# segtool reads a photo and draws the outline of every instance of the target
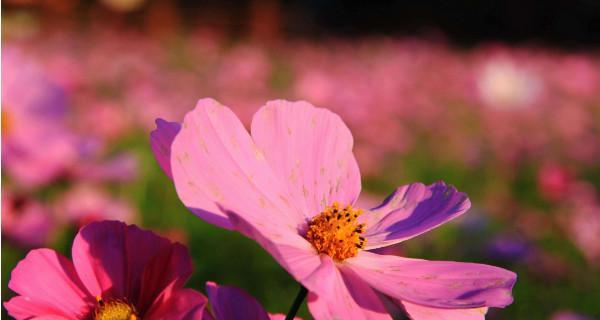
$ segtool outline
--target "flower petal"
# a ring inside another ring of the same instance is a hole
[[[340,117],[326,109],[317,108],[304,101],[292,102],[281,100],[269,102],[257,112],[253,118],[251,129],[253,139],[277,175],[288,187],[290,193],[297,203],[303,204],[302,210],[309,218],[321,212],[324,207],[338,201],[343,204],[354,204],[361,189],[360,173],[352,152],[353,140],[351,133]]]
[[[171,167],[177,192],[181,200],[190,210],[209,222],[227,228],[231,226],[224,211],[233,211],[242,216],[260,217],[265,223],[273,221],[283,224],[287,224],[296,229],[304,222],[304,217],[298,207],[288,195],[287,189],[273,172],[263,154],[256,146],[238,118],[226,107],[211,99],[203,99],[198,102],[197,107],[186,115],[180,133],[176,136],[172,146]]]
[[[155,302],[150,310],[144,315],[144,319],[180,320],[186,320],[209,319],[204,317],[207,302],[207,298],[202,294],[192,289],[180,289],[168,293],[168,294],[163,293]]]
[[[176,135],[179,133],[181,126],[178,122],[169,122],[162,119],[156,119],[156,129],[151,132],[150,135],[151,148],[158,163],[164,172],[172,179],[171,167],[170,163],[171,157],[171,147]]]
[[[356,257],[345,260],[344,264],[352,269],[374,288],[383,293],[397,299],[431,307],[453,308],[504,307],[512,302],[511,290],[516,280],[516,274],[510,271],[489,265],[443,261],[431,261],[387,255],[380,255],[361,250]]]
[[[121,298],[126,297],[131,301],[137,301],[140,292],[142,275],[144,268],[152,258],[172,243],[168,240],[158,236],[149,231],[144,231],[135,226],[115,221],[103,221],[91,223],[81,229],[75,238],[72,250],[73,263],[82,282],[93,296],[100,296],[104,298],[115,297]]]
[[[244,319],[269,320],[269,315],[258,301],[243,290],[234,287],[226,286],[219,286],[213,282],[207,282],[206,286],[206,290],[215,318],[219,320],[231,320]]]
[[[334,268],[334,273],[329,276],[335,280],[330,294],[320,295],[310,292],[308,299],[308,306],[311,313],[315,319],[342,319],[346,320],[379,319],[392,319],[383,305],[376,293],[362,280],[355,275],[352,270],[346,269],[341,272],[336,268]]]
[[[330,287],[329,282],[324,280],[332,279],[327,276],[335,267],[333,261],[327,256],[318,254],[310,244],[296,232],[274,223],[266,223],[257,219],[248,221],[240,217],[234,213],[229,213],[230,220],[237,230],[256,241],[276,259],[282,267],[292,275],[297,281],[301,283],[311,291],[322,292]]]
[[[453,320],[457,319],[466,320],[485,320],[485,316],[487,312],[488,308],[485,307],[481,308],[459,309],[449,309],[431,308],[403,301],[399,302],[403,307],[412,320]]]
[[[5,303],[6,308],[11,316],[17,319],[28,319],[41,316],[54,316],[75,319],[86,315],[94,301],[79,279],[72,262],[53,250],[47,249],[31,250],[26,257],[18,264],[12,272],[8,287],[20,295]]]
[[[175,290],[181,289],[192,273],[192,260],[186,248],[182,245],[176,243],[167,246],[153,257],[147,264],[144,269],[142,276],[140,296],[136,305],[140,310],[147,310],[155,299],[165,288],[169,287]]]
[[[359,218],[367,224],[365,236],[367,240],[366,250],[373,249],[390,245],[406,240],[426,232],[444,223],[461,215],[470,208],[470,202],[466,195],[457,191],[454,187],[442,182],[438,182],[428,186],[418,183],[411,184],[400,187],[392,194],[378,207],[368,211]]]

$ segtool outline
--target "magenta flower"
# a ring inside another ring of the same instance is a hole
[[[200,319],[207,299],[197,291],[182,288],[192,272],[191,260],[185,247],[137,227],[114,221],[94,222],[81,229],[75,238],[72,249],[72,261],[50,249],[31,250],[12,272],[9,287],[19,295],[4,304],[10,315],[17,319],[43,318],[48,319],[121,319],[125,320],[146,319]]]
[[[418,183],[399,187],[378,207],[367,211],[353,207],[361,188],[359,169],[352,152],[353,140],[351,133],[339,117],[328,110],[317,108],[305,102],[271,101],[254,115],[250,135],[233,112],[212,99],[201,99],[194,110],[187,114],[181,126],[159,120],[157,130],[151,135],[156,156],[163,169],[172,176],[179,197],[190,210],[203,219],[218,226],[239,231],[258,242],[297,280],[310,291],[308,302],[311,313],[318,319],[391,319],[377,293],[389,296],[404,307],[416,319],[428,319],[427,314],[449,312],[463,313],[486,307],[504,307],[512,302],[511,291],[517,275],[504,269],[481,264],[422,260],[372,253],[370,250],[395,244],[424,233],[464,213],[471,205],[466,195],[440,182],[428,186]]]

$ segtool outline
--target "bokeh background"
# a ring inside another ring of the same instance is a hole
[[[196,269],[189,285],[202,291],[206,280],[242,287],[259,299],[271,312],[286,312],[299,287],[257,244],[235,233],[221,230],[196,218],[182,206],[171,183],[152,158],[148,138],[157,117],[178,122],[200,97],[213,97],[232,108],[248,125],[251,115],[270,98],[303,99],[341,114],[355,136],[355,151],[363,177],[362,207],[374,206],[396,186],[415,181],[430,183],[442,179],[469,194],[474,206],[464,217],[392,249],[388,253],[424,258],[490,263],[516,271],[520,277],[514,290],[515,303],[505,309],[490,310],[489,319],[596,319],[600,318],[600,3],[589,0],[559,1],[380,1],[356,3],[332,0],[175,1],[157,0],[4,0],[2,8],[2,302],[14,295],[6,286],[12,269],[31,247],[52,247],[69,256],[72,239],[79,226],[96,219],[116,219],[138,224],[190,246]],[[300,315],[310,319],[305,306]]]

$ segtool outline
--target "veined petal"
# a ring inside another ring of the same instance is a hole
[[[93,222],[82,228],[75,238],[72,249],[72,256],[74,265],[81,280],[92,296],[111,297],[127,297],[132,301],[137,301],[140,293],[142,273],[148,262],[166,247],[171,245],[170,241],[151,232],[142,230],[135,226],[115,221],[103,221],[101,222]]]
[[[303,212],[309,218],[319,213],[324,207],[337,201],[345,205],[355,203],[361,188],[360,173],[352,152],[353,140],[351,133],[340,117],[326,109],[317,108],[304,101],[292,102],[281,100],[269,102],[254,115],[251,128],[253,139],[278,177],[287,185],[289,192],[296,202],[302,205]]]
[[[214,315],[217,320],[231,320],[244,319],[269,320],[270,318],[268,314],[262,306],[256,299],[240,289],[228,286],[219,286],[213,282],[207,282],[206,286],[206,290]]]
[[[301,210],[289,195],[286,187],[274,173],[261,150],[256,146],[238,118],[226,107],[211,99],[203,99],[198,102],[197,107],[186,115],[180,131],[172,144],[171,167],[175,184],[179,197],[188,208],[210,222],[225,227],[231,227],[225,211],[233,211],[241,216],[261,219],[266,223],[287,224],[291,229],[296,229],[305,222]]]
[[[403,307],[412,320],[454,320],[458,319],[463,320],[485,320],[485,316],[488,310],[488,307],[464,309],[449,309],[433,308],[419,305],[404,301],[398,301]]]
[[[364,236],[367,240],[366,250],[392,245],[419,235],[463,214],[470,208],[470,201],[464,193],[460,193],[454,187],[441,182],[426,186],[418,182],[400,187],[385,200],[383,204],[378,207],[365,212],[360,218],[367,226]]]
[[[19,295],[4,304],[10,315],[16,319],[27,319],[39,317],[51,317],[69,319],[77,319],[85,315],[90,309],[94,302],[94,298],[89,294],[79,279],[72,262],[53,250],[47,249],[31,250],[26,257],[18,264],[12,272],[9,287]]]
[[[511,290],[516,280],[516,274],[510,271],[489,265],[444,261],[431,261],[387,255],[380,255],[361,250],[356,257],[345,260],[344,264],[352,269],[374,288],[390,297],[430,307],[447,308],[454,309],[459,308],[504,307],[512,302]]]
[[[260,221],[246,220],[231,212],[229,216],[235,228],[245,235],[254,240],[258,243],[277,260],[279,264],[299,282],[311,291],[320,292],[329,292],[331,276],[329,277],[335,267],[333,262],[330,257],[323,255],[319,255],[314,249],[311,244],[298,234],[275,224],[265,223]]]
[[[171,166],[170,162],[171,158],[171,149],[173,141],[180,130],[181,126],[178,122],[169,122],[162,119],[156,119],[156,129],[151,132],[150,135],[151,148],[156,159],[162,170],[172,179]]]
[[[333,284],[330,294],[317,295],[311,292],[308,297],[308,304],[310,312],[316,320],[324,319],[329,320],[333,319],[354,320],[367,320],[392,319],[383,305],[376,293],[362,280],[354,274],[352,270],[345,270],[341,271],[336,267],[330,276],[333,280]]]
[[[168,294],[163,293],[148,312],[144,318],[151,319],[178,320],[193,320],[202,319],[205,313],[205,309],[207,304],[207,298],[197,291],[190,289],[180,289],[168,293]]]
[[[142,310],[147,310],[158,295],[166,288],[173,290],[180,290],[192,274],[192,260],[188,253],[187,248],[180,244],[175,243],[167,246],[153,257],[146,265],[142,273],[140,295],[138,299],[137,307]]]

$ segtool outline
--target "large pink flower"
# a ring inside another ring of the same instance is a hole
[[[11,316],[17,319],[122,319],[126,320],[145,319],[198,319],[203,315],[206,298],[197,291],[182,288],[192,272],[191,260],[185,247],[137,227],[114,221],[93,222],[81,229],[75,238],[72,249],[72,261],[50,249],[41,249],[33,250],[13,269],[9,287],[19,295],[4,304]]]
[[[157,120],[158,128],[151,135],[153,149],[160,165],[173,179],[179,197],[192,212],[205,220],[221,227],[237,230],[260,243],[291,275],[309,290],[309,307],[316,319],[390,319],[380,299],[380,293],[392,298],[415,319],[431,319],[439,315],[453,318],[447,313],[470,315],[475,319],[484,317],[485,307],[504,307],[512,302],[511,289],[517,279],[514,273],[497,267],[471,263],[432,261],[376,254],[370,250],[395,244],[424,233],[464,213],[471,205],[466,195],[440,182],[428,186],[418,183],[399,187],[378,207],[365,211],[353,207],[361,188],[359,169],[352,152],[353,139],[349,130],[339,117],[328,110],[317,108],[305,102],[271,101],[254,115],[250,135],[233,112],[212,99],[201,99],[194,110],[186,115],[182,125]]]

